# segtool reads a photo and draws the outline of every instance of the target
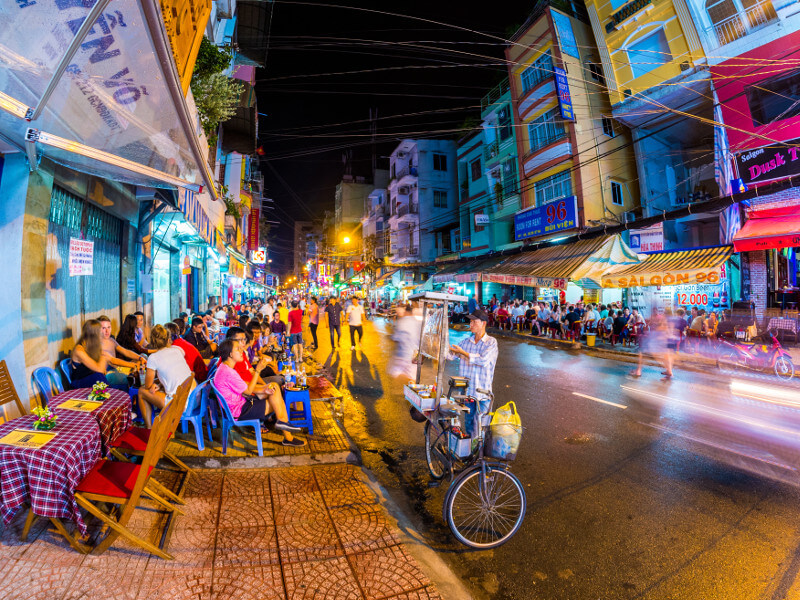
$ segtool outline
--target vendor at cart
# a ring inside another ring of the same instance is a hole
[[[468,315],[471,335],[464,339],[457,345],[451,345],[448,360],[460,359],[459,375],[469,379],[467,395],[475,397],[478,401],[478,409],[474,414],[472,426],[472,435],[476,437],[480,434],[480,417],[488,413],[491,403],[490,398],[476,390],[481,389],[491,392],[496,362],[498,355],[498,347],[496,339],[486,334],[486,327],[488,320],[488,315],[483,309],[477,309]]]

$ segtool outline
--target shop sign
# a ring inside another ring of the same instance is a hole
[[[574,195],[539,207],[524,210],[514,215],[515,241],[556,233],[578,227],[577,214],[577,199]]]
[[[404,281],[407,283],[412,283],[414,280],[414,272],[412,271],[405,271],[404,274]]]
[[[663,286],[633,287],[626,290],[628,307],[636,309],[646,316],[650,315],[655,310],[662,310],[667,307],[675,309],[682,307],[688,311],[693,307],[706,310],[706,312],[716,312],[730,308],[729,287],[729,281],[722,281],[716,284],[696,284],[669,286]]]
[[[663,223],[659,223],[650,227],[630,230],[630,241],[629,246],[633,251],[643,253],[660,251],[664,251],[664,246]]]
[[[567,278],[545,278],[529,276],[522,276],[495,274],[484,274],[483,281],[493,282],[502,284],[526,286],[531,287],[550,288],[562,290],[566,290],[568,282]]]
[[[490,224],[490,219],[488,214],[482,213],[475,213],[474,218],[476,226],[482,226]]]
[[[479,281],[481,278],[481,273],[467,273],[465,274],[459,274],[454,276],[454,280],[459,283],[470,283]],[[447,279],[445,276],[445,282]]]
[[[600,302],[600,289],[583,289],[583,299],[584,303],[590,303],[595,304]]]
[[[255,207],[252,207],[248,216],[248,226],[247,249],[254,252],[258,250],[259,246],[259,209]]]
[[[628,277],[623,276],[619,277],[612,276],[608,277],[603,277],[602,284],[603,288],[624,288],[650,286],[665,286],[695,284],[716,284],[720,282],[722,278],[719,269],[708,271],[668,272],[661,274],[655,274],[640,276],[633,275]]]
[[[194,226],[200,236],[210,245],[214,246],[214,234],[215,230],[212,226],[211,222],[197,195],[192,190],[184,189],[178,195],[178,200],[179,208],[186,218],[188,222]]]
[[[251,259],[254,264],[266,264],[266,247],[259,247],[258,249],[252,252]]]
[[[562,68],[556,67],[554,69],[559,106],[562,118],[565,120],[573,121],[574,119],[573,105],[572,105],[567,75],[566,71]]]
[[[93,275],[93,242],[77,238],[70,238],[69,253],[69,276]]]
[[[789,177],[800,173],[800,138],[786,142],[786,146],[776,147],[765,147],[737,154],[736,159],[739,174],[744,185],[760,183]]]

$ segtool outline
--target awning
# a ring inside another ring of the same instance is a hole
[[[602,277],[602,288],[612,288],[662,286],[703,283],[718,284],[721,278],[720,268],[734,251],[732,246],[717,247],[649,254],[642,262],[607,273]]]
[[[39,0],[13,3],[0,16],[0,137],[28,154],[33,169],[42,155],[75,170],[130,184],[153,187],[184,187],[198,191],[203,185],[216,200],[212,177],[190,117],[158,3],[154,0],[124,0],[88,2],[62,2],[58,0]]]
[[[638,262],[639,258],[617,235],[607,238],[600,237],[568,244],[552,246],[514,256],[493,268],[484,276],[484,280],[508,284],[565,289],[570,279],[583,287],[596,288],[600,286],[602,274],[608,270],[609,265],[630,264]]]
[[[391,279],[393,274],[397,272],[400,268],[396,268],[385,272],[380,277],[375,280],[375,285],[380,286],[386,284],[387,280]]]
[[[471,260],[465,263],[455,263],[441,269],[433,275],[433,284],[441,284],[450,281],[454,281],[460,283],[466,283],[480,281],[482,274],[499,263],[507,259],[505,256],[497,256],[493,257],[485,257]]]
[[[257,115],[256,96],[253,86],[244,81],[239,81],[244,85],[244,89],[240,97],[239,104],[234,115],[222,123],[223,132],[222,137],[222,148],[225,153],[236,152],[246,155],[255,155],[257,134]]]
[[[800,246],[800,213],[795,206],[762,210],[753,210],[749,212],[747,222],[734,237],[734,247],[737,252]]]

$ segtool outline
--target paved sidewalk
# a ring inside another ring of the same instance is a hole
[[[442,598],[401,539],[401,531],[379,503],[380,499],[359,466],[341,465],[263,469],[198,470],[187,476],[170,471],[157,470],[159,481],[184,492],[186,516],[175,517],[167,550],[176,556],[171,562],[141,552],[123,539],[101,556],[81,555],[70,549],[62,538],[47,530],[46,521],[38,519],[27,543],[18,542],[25,515],[22,510],[0,536],[1,598],[57,599],[80,598],[121,599],[306,599],[421,600]],[[133,526],[138,534],[158,543],[165,526],[164,514],[151,508],[137,510]]]

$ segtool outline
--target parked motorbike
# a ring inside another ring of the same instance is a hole
[[[722,371],[734,371],[742,369],[765,371],[772,371],[781,380],[791,380],[794,375],[794,367],[791,356],[781,345],[773,329],[762,334],[759,341],[753,342],[746,342],[739,340],[719,339],[719,353],[716,366]]]

